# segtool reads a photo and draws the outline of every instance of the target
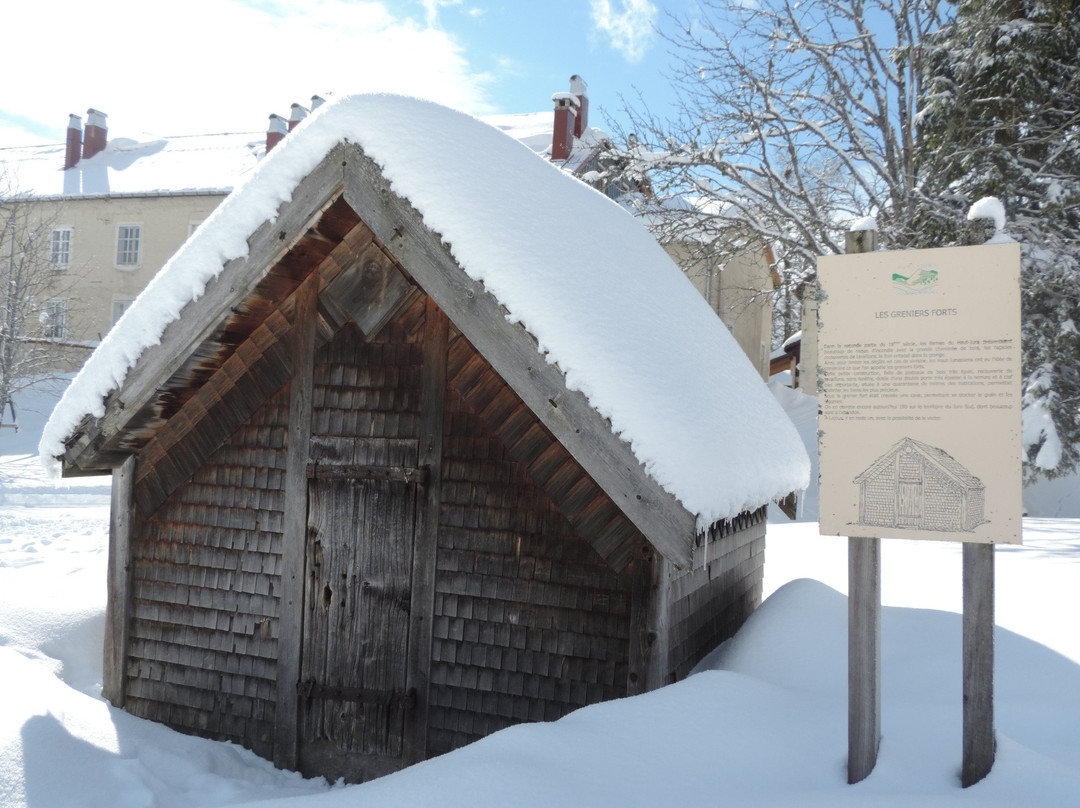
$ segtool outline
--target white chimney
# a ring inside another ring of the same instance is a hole
[[[574,95],[578,98],[578,111],[575,123],[574,136],[580,138],[588,125],[588,99],[587,84],[583,78],[576,74],[570,77],[570,93]]]

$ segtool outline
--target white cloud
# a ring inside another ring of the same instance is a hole
[[[618,0],[618,11],[611,0],[591,0],[591,17],[596,29],[607,37],[612,48],[621,53],[628,62],[640,61],[651,44],[654,32],[653,25],[657,12],[657,7],[647,0]]]
[[[444,7],[456,6],[461,4],[462,0],[421,0],[421,3],[425,10],[425,19],[427,27],[436,27],[438,23],[439,10]]]
[[[473,69],[453,36],[422,20],[389,11],[386,3],[342,0],[193,0],[150,12],[144,0],[108,0],[93,14],[59,25],[56,18],[71,14],[66,2],[44,1],[14,4],[4,12],[6,30],[26,34],[5,39],[5,63],[31,66],[19,81],[8,75],[0,105],[0,115],[36,122],[36,129],[54,127],[60,141],[69,113],[84,114],[89,106],[108,112],[110,130],[118,136],[164,135],[218,131],[263,131],[271,111],[287,115],[291,102],[307,103],[311,96],[363,91],[399,92],[428,98],[478,114],[491,111],[487,93],[490,77]],[[0,130],[0,144],[14,145],[31,141]],[[428,0],[427,12],[436,14],[446,0]]]

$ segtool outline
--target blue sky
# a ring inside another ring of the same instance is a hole
[[[69,0],[37,0],[5,11],[6,29],[27,34],[6,41],[6,64],[28,66],[24,82],[7,78],[0,99],[0,146],[62,141],[68,113],[84,115],[89,106],[107,112],[111,136],[134,138],[219,131],[261,131],[271,111],[287,115],[291,102],[307,103],[310,96],[386,90],[424,96],[477,114],[546,110],[553,92],[566,91],[570,74],[581,74],[590,86],[591,123],[604,125],[604,113],[618,114],[620,93],[629,97],[639,88],[654,109],[668,105],[672,93],[663,75],[670,61],[666,46],[653,27],[667,24],[666,12],[684,16],[697,5],[690,0],[559,0],[508,2],[477,0],[189,0],[176,4],[149,4],[142,0],[106,0],[90,6]]]

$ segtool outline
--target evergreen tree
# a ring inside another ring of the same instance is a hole
[[[1080,459],[1080,4],[1074,0],[960,0],[954,18],[925,39],[917,173],[923,185],[921,198],[936,200],[926,211],[915,246],[940,246],[965,240],[960,226],[965,208],[983,196],[996,196],[1006,204],[1009,233],[1022,244],[1022,274],[1024,394],[1024,436],[1028,474],[1060,475],[1075,469]]]

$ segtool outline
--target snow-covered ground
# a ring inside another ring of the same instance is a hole
[[[280,771],[240,747],[187,737],[113,709],[100,699],[108,495],[107,480],[70,480],[53,489],[34,455],[41,419],[23,409],[21,432],[0,431],[0,806],[119,808],[208,806],[249,804],[327,808],[335,806],[644,806],[728,804],[742,806],[1078,806],[1080,798],[1080,519],[1025,519],[1024,546],[997,550],[996,765],[987,780],[965,791],[959,787],[961,720],[960,546],[951,544],[886,540],[883,546],[883,740],[877,769],[860,785],[846,786],[846,540],[818,535],[815,522],[774,519],[767,534],[766,601],[735,639],[718,649],[703,672],[657,692],[579,710],[558,723],[517,726],[444,757],[362,786],[336,787]],[[811,435],[815,401],[790,394],[784,401],[801,431]],[[1060,507],[1080,508],[1080,490],[1063,488]],[[811,497],[802,514],[811,519],[815,505]]]

